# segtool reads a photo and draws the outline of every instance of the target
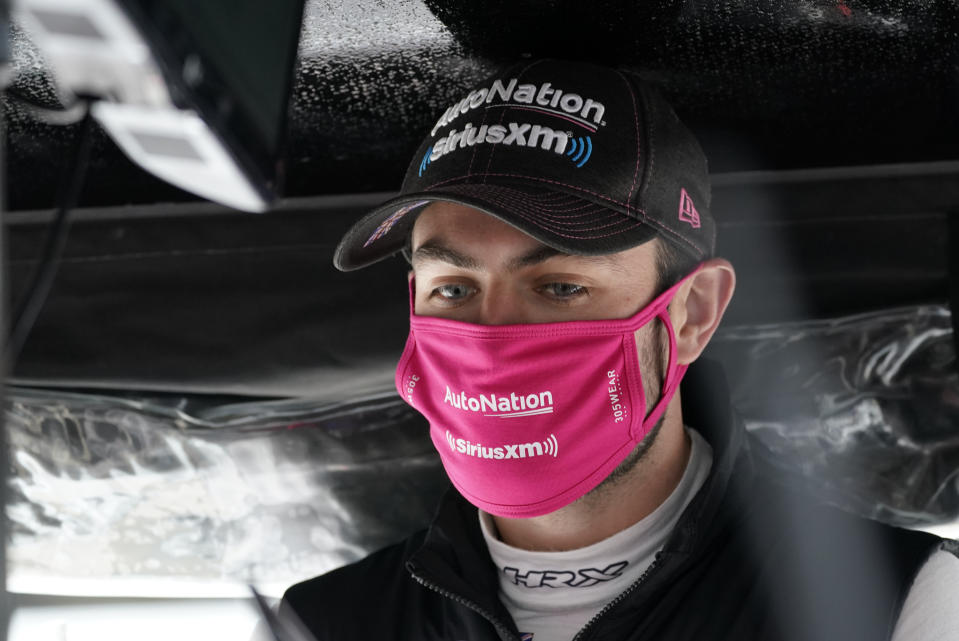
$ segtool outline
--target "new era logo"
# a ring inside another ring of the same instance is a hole
[[[694,228],[700,228],[701,225],[699,213],[696,209],[692,199],[684,188],[682,188],[679,209],[679,220],[688,223]]]

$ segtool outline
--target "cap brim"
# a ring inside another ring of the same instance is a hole
[[[657,230],[652,225],[644,223],[641,212],[634,217],[577,196],[551,189],[483,184],[457,184],[426,192],[406,194],[386,202],[360,220],[344,235],[334,254],[334,266],[343,271],[350,271],[370,265],[403,250],[410,230],[420,212],[432,202],[443,201],[457,203],[475,208],[499,219],[528,234],[545,245],[569,254],[600,255],[618,252],[644,243],[656,236]]]

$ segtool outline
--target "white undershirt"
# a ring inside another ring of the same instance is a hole
[[[480,510],[480,524],[493,561],[499,571],[499,595],[521,633],[532,634],[533,641],[568,641],[612,600],[642,576],[666,541],[686,507],[705,482],[712,464],[712,448],[695,430],[686,428],[691,440],[691,452],[684,474],[674,491],[654,512],[628,528],[604,540],[584,548],[562,552],[532,552],[510,546],[499,540],[491,517]],[[959,559],[947,552],[937,550],[918,572],[904,605],[891,641],[959,641]]]
[[[959,641],[959,558],[948,552],[939,550],[932,554],[917,575],[903,606],[891,641]]]
[[[628,528],[602,541],[586,547],[562,552],[532,552],[510,546],[497,538],[495,526],[487,513],[480,512],[481,527],[494,563],[499,571],[500,597],[522,633],[533,633],[535,641],[568,641],[609,602],[642,576],[666,541],[685,508],[705,482],[712,464],[712,448],[696,431],[689,429],[691,448],[688,464],[677,487],[655,511]]]

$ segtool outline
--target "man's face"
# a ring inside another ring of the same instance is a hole
[[[496,218],[469,207],[439,201],[426,208],[416,221],[412,236],[412,262],[416,288],[414,310],[417,315],[438,317],[489,325],[626,318],[632,316],[657,295],[656,240],[622,252],[603,256],[577,256],[560,253]]]
[[[568,255],[556,251],[502,221],[470,207],[446,202],[437,202],[427,207],[419,216],[414,226],[411,245],[415,292],[414,310],[417,315],[439,317],[478,324],[493,325],[629,318],[647,305],[658,294],[657,239],[619,253],[601,256]],[[668,356],[668,346],[661,322],[653,322],[639,329],[636,334],[641,374],[646,394],[648,412],[659,397]]]
[[[657,240],[619,253],[594,257],[562,254],[496,218],[466,206],[438,201],[425,209],[414,224],[411,246],[415,291],[414,310],[416,314],[490,325],[626,318],[634,315],[658,295]],[[648,412],[659,399],[668,356],[663,325],[655,321],[636,331],[637,347]],[[642,458],[655,439],[658,428],[608,478],[600,488],[627,474]],[[590,494],[598,495],[599,487]]]

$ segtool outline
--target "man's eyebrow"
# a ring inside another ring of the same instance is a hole
[[[459,268],[479,271],[481,268],[478,262],[473,258],[450,248],[434,240],[428,240],[418,247],[412,254],[412,263],[423,261],[438,261],[448,263]]]
[[[542,263],[554,257],[572,258],[589,262],[598,263],[623,272],[623,267],[613,254],[589,255],[575,254],[571,254],[546,246],[541,246],[526,254],[516,257],[509,262],[508,267],[511,270],[516,270]]]
[[[541,246],[527,253],[510,260],[507,266],[508,270],[513,271],[538,264],[556,256],[568,256],[568,254],[547,246]]]

